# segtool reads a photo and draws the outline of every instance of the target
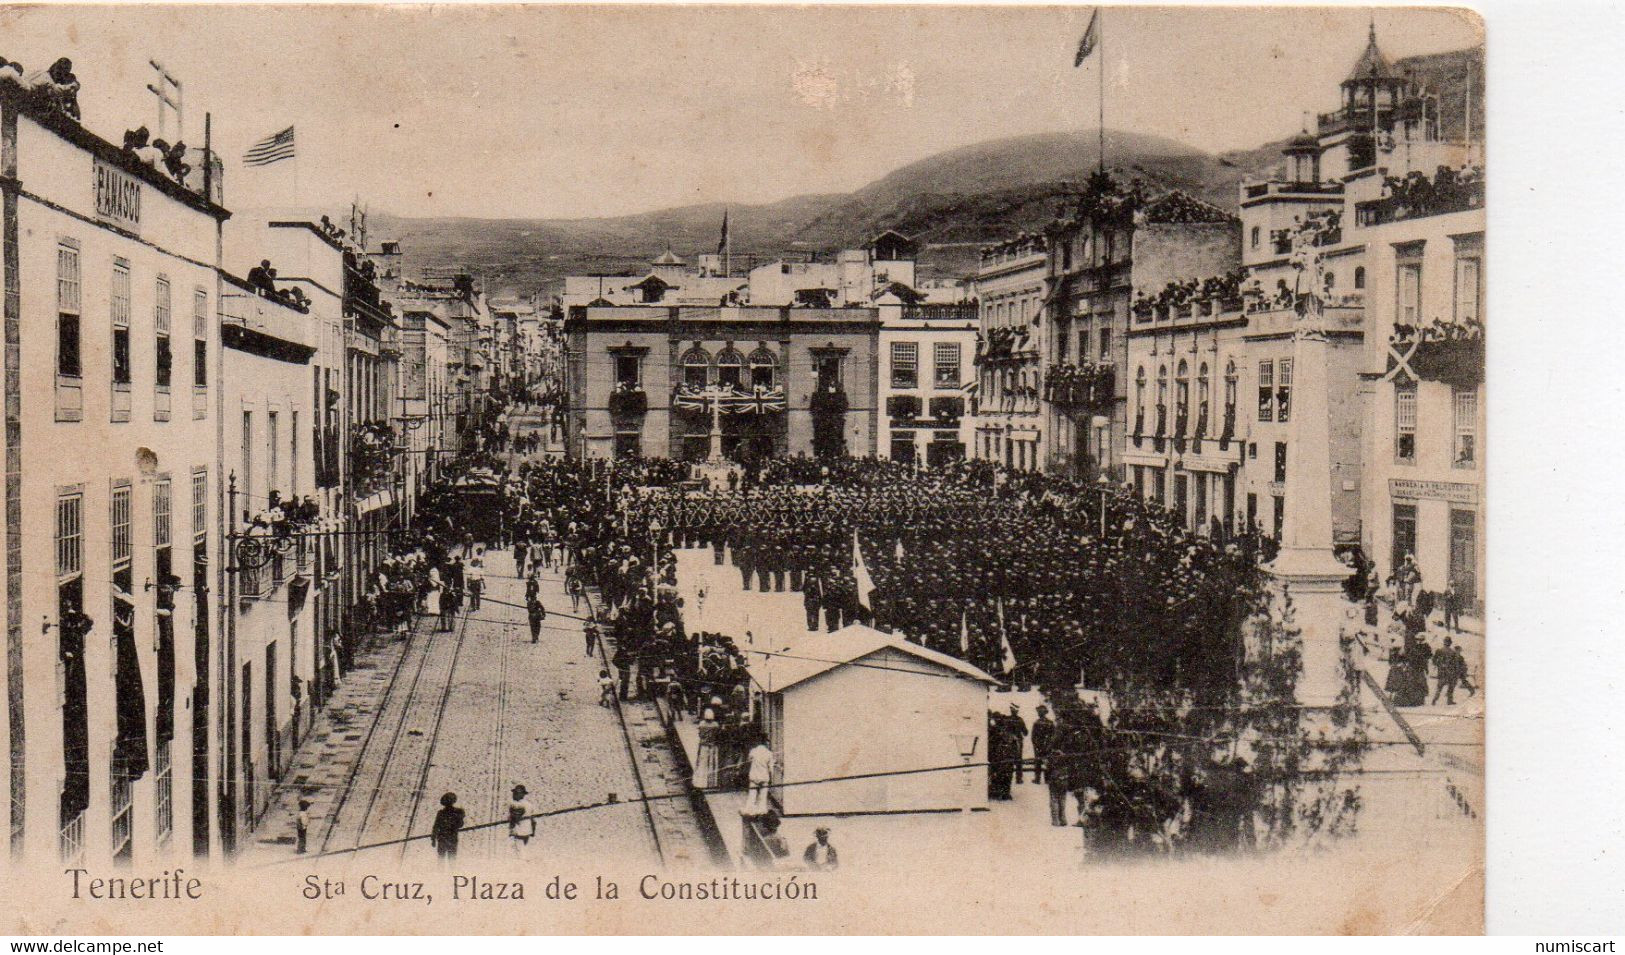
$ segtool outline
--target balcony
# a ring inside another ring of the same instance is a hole
[[[1431,178],[1420,172],[1413,172],[1404,178],[1390,177],[1384,183],[1385,195],[1381,199],[1358,203],[1357,218],[1361,227],[1367,227],[1483,208],[1485,199],[1485,180],[1482,170],[1474,167],[1455,169],[1441,166]]]
[[[911,421],[918,418],[921,413],[922,405],[920,397],[915,395],[892,395],[887,398],[886,404],[887,416],[896,421]]]
[[[613,418],[620,419],[639,417],[648,411],[648,401],[647,394],[640,386],[622,383],[610,395],[608,401],[609,412]]]
[[[221,294],[218,311],[224,346],[238,350],[285,361],[304,362],[316,351],[307,311],[298,308],[291,303],[270,299],[248,290]]]
[[[1336,197],[1342,195],[1343,189],[1342,183],[1329,182],[1280,181],[1268,181],[1256,183],[1250,183],[1241,187],[1243,201],[1284,196],[1300,197],[1305,196],[1315,196]]]
[[[1090,364],[1081,365],[1061,364],[1046,371],[1043,394],[1045,400],[1058,407],[1068,409],[1098,409],[1110,406],[1115,399],[1115,370],[1110,364]]]

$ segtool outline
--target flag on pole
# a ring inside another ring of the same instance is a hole
[[[1079,67],[1092,54],[1099,42],[1100,37],[1099,22],[1099,12],[1098,7],[1092,15],[1085,33],[1081,39],[1075,57],[1074,67]]]
[[[266,166],[282,160],[295,158],[295,133],[293,125],[258,142],[246,151],[243,158],[244,165],[255,166]]]
[[[867,610],[870,605],[870,594],[875,588],[869,571],[864,562],[858,538],[858,532],[854,529],[853,540],[854,575],[856,579],[859,604]]]

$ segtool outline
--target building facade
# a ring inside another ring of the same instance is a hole
[[[883,458],[934,466],[965,458],[975,435],[967,401],[977,337],[978,308],[974,301],[948,304],[906,304],[884,301],[878,309],[882,321],[879,336],[879,400],[885,431],[878,440],[878,455]]]
[[[1047,306],[1042,314],[1048,342],[1043,399],[1048,433],[1045,456],[1048,469],[1091,480],[1103,474],[1114,480],[1127,479],[1123,455],[1129,430],[1128,383],[1139,371],[1130,367],[1128,342],[1133,304],[1190,275],[1223,274],[1236,266],[1237,224],[1227,213],[1177,190],[1149,200],[1133,187],[1122,187],[1103,173],[1091,178],[1072,216],[1050,228]]]
[[[975,285],[978,308],[979,341],[974,361],[977,374],[971,456],[1024,470],[1040,469],[1045,430],[1041,400],[1042,369],[1040,359],[1041,325],[1034,322],[1044,304],[1049,246],[1043,235],[1024,235],[982,250]]]
[[[666,457],[697,462],[718,454],[734,459],[775,454],[875,454],[877,438],[878,310],[861,308],[575,306],[566,320],[567,449],[585,458]]]
[[[0,235],[5,289],[7,718],[4,722],[8,782],[4,789],[13,850],[76,862],[137,862],[152,865],[209,851],[215,840],[207,796],[216,779],[208,755],[219,731],[207,681],[218,649],[214,572],[219,566],[215,527],[222,483],[216,456],[220,373],[216,321],[220,225],[229,213],[153,168],[140,164],[63,114],[29,103],[20,90],[0,83]]]

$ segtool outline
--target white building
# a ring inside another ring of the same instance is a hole
[[[977,340],[977,307],[975,301],[938,304],[906,303],[898,292],[889,292],[877,301],[882,325],[879,334],[879,404],[888,432],[877,444],[880,457],[934,466],[966,457],[975,434],[967,398]]]
[[[1044,302],[1048,257],[1047,241],[1043,235],[1026,235],[983,249],[975,284],[979,312],[980,342],[975,360],[978,374],[971,456],[1025,470],[1040,469],[1045,421],[1040,400],[1041,369],[1040,326],[1034,323]]]
[[[227,769],[223,815],[239,828],[222,836],[231,847],[243,829],[252,830],[291,764],[294,750],[315,719],[311,698],[319,670],[328,670],[312,586],[326,581],[334,553],[323,554],[316,541],[299,535],[318,529],[318,523],[291,519],[306,499],[316,501],[312,364],[321,328],[314,315],[255,293],[246,283],[228,278],[220,301],[225,419],[222,428],[227,475],[225,526],[229,539],[248,537],[255,543],[234,547],[228,569],[222,698],[225,709],[224,761]],[[286,549],[278,545],[281,530],[289,531]]]
[[[854,625],[817,637],[815,654],[755,655],[749,669],[760,700],[770,745],[778,758],[776,783],[856,777],[811,785],[776,786],[772,794],[785,816],[976,809],[987,806],[986,764],[987,690],[999,682],[971,664],[866,626]],[[964,770],[943,770],[964,763]]]
[[[7,693],[5,798],[13,851],[91,864],[119,859],[152,869],[209,850],[215,839],[208,797],[219,777],[207,754],[223,729],[208,690],[210,668],[218,658],[218,539],[213,535],[221,486],[216,449],[220,370],[216,324],[219,224],[229,213],[63,116],[31,104],[17,88],[0,83],[0,184],[5,200],[0,230],[5,296]]]
[[[1483,311],[1485,215],[1482,177],[1472,185],[1437,191],[1427,204],[1409,203],[1394,195],[1359,204],[1357,219],[1368,249],[1368,332],[1362,368],[1368,395],[1364,448],[1363,546],[1384,580],[1408,553],[1416,558],[1424,589],[1441,592],[1452,582],[1472,613],[1482,606],[1486,551],[1484,538],[1485,410]]]

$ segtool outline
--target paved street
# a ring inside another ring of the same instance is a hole
[[[525,784],[533,811],[540,812],[637,797],[639,788],[616,713],[597,705],[598,660],[585,657],[579,622],[560,615],[570,609],[560,576],[541,573],[543,602],[552,611],[539,643],[531,645],[524,619],[522,582],[514,578],[511,554],[497,553],[488,557],[486,600],[479,611],[466,613],[457,633],[434,633],[427,618],[407,642],[395,641],[367,655],[345,683],[294,759],[295,767],[247,851],[249,862],[285,857],[293,851],[295,814],[301,794],[312,800],[310,850],[332,852],[391,842],[353,855],[425,861],[433,854],[426,840],[395,844],[402,836],[426,834],[443,792],[456,791],[470,826],[505,819],[511,785]],[[555,862],[570,857],[658,862],[643,805],[633,802],[542,818],[527,860]],[[504,825],[464,834],[459,855],[501,858],[513,851]],[[658,792],[665,782],[651,779],[650,787]]]

